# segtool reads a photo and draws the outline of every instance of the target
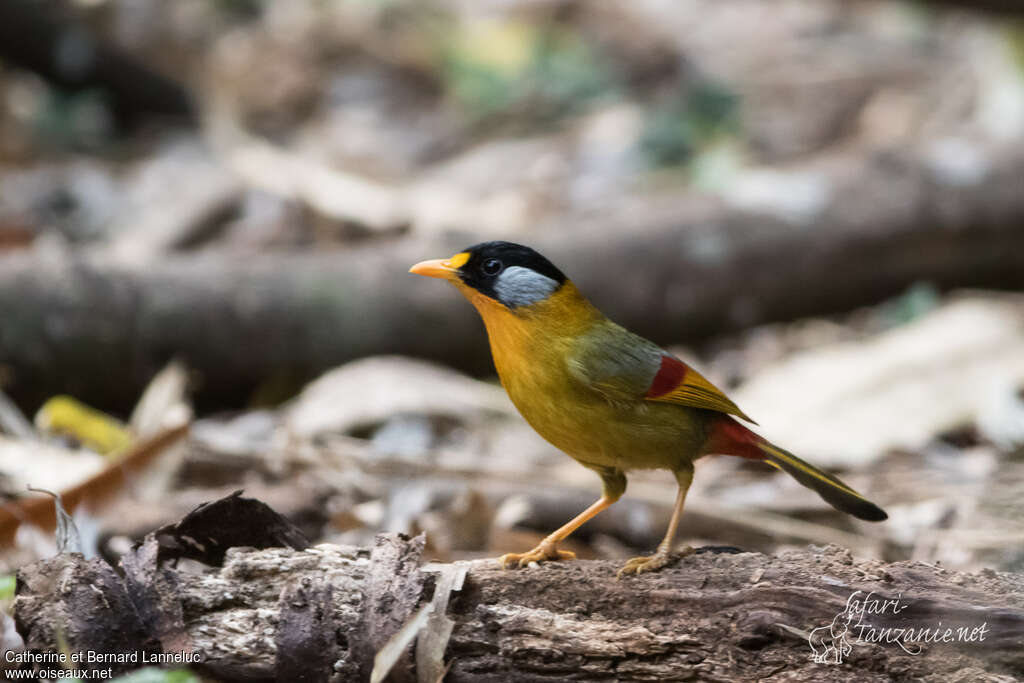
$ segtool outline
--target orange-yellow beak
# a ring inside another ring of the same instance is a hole
[[[421,262],[416,264],[410,268],[409,272],[412,273],[425,276],[451,280],[457,277],[458,270],[468,259],[469,255],[465,253],[459,253],[448,259],[442,260],[430,260]]]
[[[453,279],[457,269],[452,268],[448,260],[441,260],[429,260],[420,262],[412,266],[409,271],[411,273],[431,277],[447,279]]]

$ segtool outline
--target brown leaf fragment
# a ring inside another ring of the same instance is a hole
[[[189,426],[183,425],[160,432],[151,438],[140,440],[116,463],[97,473],[85,481],[61,492],[63,504],[67,510],[73,511],[81,504],[88,504],[90,510],[97,510],[108,504],[122,492],[127,479],[148,467],[171,447],[188,434]],[[46,498],[34,497],[16,500],[0,509],[0,546],[12,544],[19,525],[23,523],[30,523],[45,530],[55,529],[56,523],[54,508]]]

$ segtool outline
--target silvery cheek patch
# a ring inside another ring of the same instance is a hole
[[[518,266],[512,266],[505,269],[500,275],[494,285],[494,289],[500,301],[510,307],[527,306],[546,298],[560,286],[557,281],[540,274],[531,269]]]

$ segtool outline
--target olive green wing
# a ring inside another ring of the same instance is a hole
[[[655,344],[609,322],[596,327],[578,339],[568,359],[569,372],[576,379],[613,403],[626,403],[638,401],[664,402],[732,414],[752,422],[726,395],[695,370]]]

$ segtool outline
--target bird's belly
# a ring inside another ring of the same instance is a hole
[[[640,469],[675,469],[697,457],[706,438],[707,422],[704,411],[690,409],[677,405],[647,402],[624,405],[614,405],[590,392],[581,391],[519,390],[507,386],[510,397],[528,423],[545,439],[586,466],[612,467],[623,470]]]

